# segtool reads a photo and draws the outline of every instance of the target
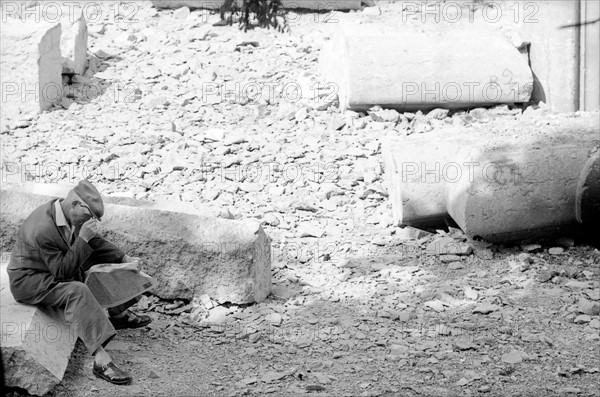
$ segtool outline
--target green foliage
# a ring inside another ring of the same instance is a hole
[[[286,16],[282,9],[281,0],[244,0],[240,6],[241,0],[226,0],[221,9],[221,19],[230,25],[237,19],[240,29],[248,30],[256,26],[264,28],[268,28],[272,27],[283,33],[289,30]]]

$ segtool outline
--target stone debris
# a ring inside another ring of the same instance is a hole
[[[523,352],[516,350],[512,349],[509,353],[504,354],[501,359],[503,363],[513,364],[517,364],[523,361]]]

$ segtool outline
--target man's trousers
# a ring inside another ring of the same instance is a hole
[[[84,343],[90,353],[94,353],[100,346],[104,347],[116,335],[116,331],[107,316],[106,312],[100,305],[89,289],[84,283],[78,281],[60,282],[43,294],[18,302],[56,309],[62,316],[61,320],[67,321],[74,329],[75,333]],[[135,298],[117,307],[107,309],[112,316],[122,312],[140,299]]]

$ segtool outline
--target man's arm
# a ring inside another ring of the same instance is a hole
[[[94,256],[94,263],[122,263],[125,253],[115,245],[112,243],[99,236],[97,236],[89,240],[88,244],[93,250]]]
[[[65,281],[77,279],[79,274],[80,265],[86,261],[94,250],[81,238],[77,238],[75,242],[65,254],[59,247],[55,245],[51,239],[41,239],[37,241],[39,252],[39,258],[47,267],[56,281]]]

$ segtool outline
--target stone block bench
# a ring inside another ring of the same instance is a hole
[[[43,395],[47,393],[61,381],[66,369],[77,338],[68,324],[56,320],[50,311],[40,309],[34,306],[20,304],[15,301],[10,291],[7,271],[8,255],[2,259],[0,271],[0,314],[1,334],[0,347],[2,351],[2,361],[6,386],[26,389],[31,395]]]

